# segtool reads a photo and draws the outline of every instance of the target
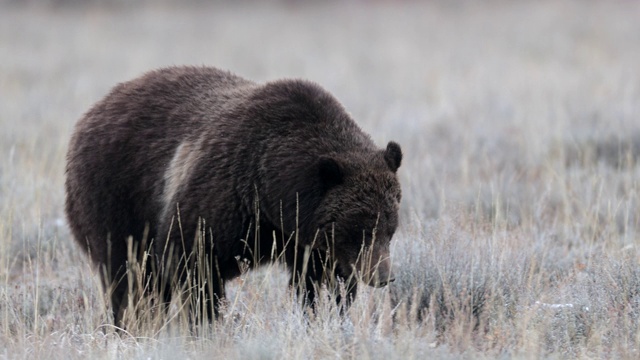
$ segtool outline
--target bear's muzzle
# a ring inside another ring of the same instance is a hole
[[[375,246],[372,248],[366,249],[362,252],[356,265],[358,271],[362,281],[368,285],[374,287],[383,287],[394,281],[395,277],[391,269],[391,262],[389,249],[381,246]]]

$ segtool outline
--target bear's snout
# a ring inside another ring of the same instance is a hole
[[[372,287],[383,287],[387,285],[391,282],[395,281],[395,277],[391,269],[391,262],[389,249],[383,249],[376,247],[372,249],[363,251],[357,265],[357,269],[360,270],[360,275],[363,282]]]

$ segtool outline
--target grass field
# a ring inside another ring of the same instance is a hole
[[[359,359],[490,358],[640,358],[640,17],[640,3],[632,1],[575,1],[527,2],[354,2],[320,5],[285,2],[177,6],[169,2],[155,5],[57,6],[65,1],[32,1],[24,5],[0,0],[0,358],[94,359],[149,358],[355,358]],[[401,225],[391,248],[397,281],[385,289],[362,288],[347,316],[341,319],[327,301],[321,302],[317,317],[308,320],[293,300],[286,273],[277,265],[252,272],[231,283],[225,317],[194,336],[183,326],[143,327],[133,334],[117,334],[109,324],[103,294],[89,261],[72,240],[63,215],[65,150],[75,121],[112,86],[156,67],[181,64],[214,65],[258,81],[287,77],[313,79],[335,94],[380,146],[393,139],[402,145],[406,158],[399,172],[403,188]]]

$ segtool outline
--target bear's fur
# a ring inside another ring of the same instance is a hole
[[[334,97],[314,83],[300,80],[284,80],[258,84],[211,67],[173,67],[150,72],[139,78],[118,85],[77,123],[67,154],[66,212],[73,235],[99,269],[103,284],[110,292],[114,319],[118,324],[127,303],[128,288],[126,274],[131,252],[140,261],[146,253],[145,271],[158,275],[166,304],[170,299],[171,291],[204,273],[215,274],[206,281],[208,316],[217,311],[219,299],[224,296],[224,282],[240,274],[242,258],[255,266],[279,257],[292,271],[291,284],[301,291],[306,302],[312,304],[320,281],[333,285],[336,278],[344,281],[350,301],[356,294],[356,277],[376,287],[392,281],[389,256],[389,243],[398,223],[398,209],[401,193],[396,174],[403,155],[398,144],[390,142],[385,149],[378,149],[367,134],[360,129]],[[206,269],[198,271],[193,269],[195,258],[205,259]]]

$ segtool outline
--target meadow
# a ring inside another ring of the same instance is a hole
[[[291,1],[245,2],[94,2],[43,1],[0,2],[0,358],[60,359],[351,358],[363,359],[602,358],[636,359],[640,354],[640,7],[635,1],[435,1],[421,2],[367,1],[316,3]],[[63,212],[65,154],[74,123],[113,86],[157,67],[183,64],[216,66],[260,82],[286,77],[311,79],[331,91],[380,146],[393,139],[403,146],[401,224],[391,248],[396,281],[382,290],[361,286],[357,300],[343,318],[325,297],[312,317],[296,304],[285,271],[278,264],[245,274],[228,285],[228,300],[222,319],[193,333],[184,323],[141,325],[133,331],[119,334],[109,322],[104,295],[94,269],[70,235]]]

